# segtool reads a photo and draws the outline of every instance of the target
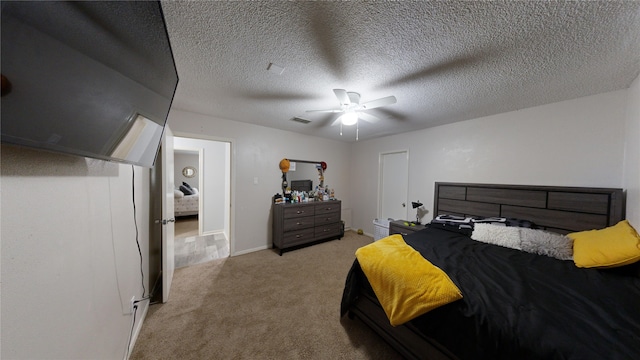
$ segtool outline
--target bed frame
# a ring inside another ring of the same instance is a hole
[[[563,234],[574,232],[611,226],[624,219],[625,213],[625,195],[622,189],[606,188],[543,186],[483,184],[435,182],[433,217],[442,214],[489,217],[491,216],[524,219],[532,221],[540,228]],[[357,301],[349,310],[349,318],[357,317],[370,327],[403,356],[408,359],[457,359],[452,353],[432,339],[424,336],[409,323],[395,327],[391,326],[377,299],[365,293],[361,293]]]

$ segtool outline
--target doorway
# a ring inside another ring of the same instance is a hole
[[[378,218],[383,219],[406,220],[408,212],[407,204],[408,190],[408,151],[405,150],[391,152],[381,153],[379,162],[380,166],[379,181],[379,195]]]
[[[198,137],[182,134],[177,134],[174,138],[176,186],[187,184],[197,192],[195,196],[198,202],[196,209],[185,207],[179,210],[176,204],[176,229],[175,252],[176,268],[188,266],[227,257],[231,254],[232,237],[230,212],[231,204],[231,186],[232,180],[231,167],[231,141]]]
[[[202,168],[201,153],[203,149],[190,149],[178,147],[174,149],[174,176],[176,189],[175,204],[175,238],[179,239],[201,235],[201,228],[199,223],[200,203],[200,196]]]

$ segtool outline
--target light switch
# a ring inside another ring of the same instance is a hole
[[[258,183],[258,177],[254,177],[253,183],[255,184],[253,185],[257,185]]]

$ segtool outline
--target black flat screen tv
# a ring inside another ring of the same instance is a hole
[[[298,191],[304,191],[309,192],[313,189],[312,184],[312,180],[292,180],[290,185],[291,189],[291,190]]]
[[[150,167],[154,164],[178,82],[178,77],[160,1],[16,1],[1,1],[1,59],[2,87],[0,128],[2,142],[77,155]]]

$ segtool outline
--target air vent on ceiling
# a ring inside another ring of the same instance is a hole
[[[267,68],[268,71],[278,75],[280,75],[284,72],[285,68],[282,66],[277,65],[273,63],[269,63],[268,67]]]
[[[307,124],[311,122],[310,120],[305,119],[298,117],[294,117],[289,120],[297,122],[304,124]]]

